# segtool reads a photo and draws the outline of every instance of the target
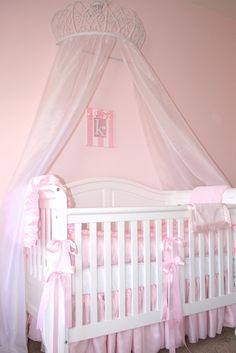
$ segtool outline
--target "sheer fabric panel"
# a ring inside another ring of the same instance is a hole
[[[24,208],[24,197],[27,184],[31,178],[38,175],[45,174],[70,137],[79,122],[82,115],[100,80],[115,42],[112,37],[92,36],[77,38],[63,42],[60,47],[44,93],[36,119],[34,123],[22,157],[1,207],[0,230],[1,234],[0,241],[0,278],[1,282],[0,303],[0,353],[26,353],[25,316],[25,290],[23,244]]]
[[[126,43],[120,40],[120,49],[124,60],[131,74],[137,97],[137,101],[140,111],[140,116],[149,149],[155,166],[157,171],[157,176],[159,183],[161,189],[190,189],[197,185],[227,184],[228,182],[225,177],[209,156],[197,139],[163,86],[160,80],[142,55],[131,43]]]

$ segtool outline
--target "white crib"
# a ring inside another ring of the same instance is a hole
[[[68,185],[76,207],[67,208],[67,197],[64,189],[56,185],[44,186],[39,192],[40,224],[40,235],[37,244],[29,250],[26,263],[27,301],[27,310],[32,316],[37,317],[46,274],[50,263],[46,246],[51,239],[67,240],[69,224],[71,237],[77,248],[77,254],[72,256],[72,261],[76,272],[71,276],[72,288],[73,324],[71,328],[65,328],[65,337],[58,352],[68,352],[70,343],[112,333],[149,325],[166,319],[164,307],[167,302],[167,290],[164,284],[169,274],[177,273],[179,283],[180,299],[184,316],[236,303],[235,264],[236,234],[234,227],[215,233],[193,235],[188,220],[188,207],[190,191],[159,191],[131,181],[109,178],[98,178],[81,181]],[[236,189],[227,189],[223,196],[223,202],[229,206],[232,223],[236,223]],[[98,294],[103,292],[104,312],[99,312]],[[89,314],[85,314],[84,295],[89,294]],[[126,303],[127,289],[132,293],[129,310]],[[113,294],[116,293],[117,311],[114,315]],[[48,319],[47,331],[51,334],[52,319]],[[141,288],[142,290],[142,308],[139,302]],[[152,300],[154,290],[156,299]]]

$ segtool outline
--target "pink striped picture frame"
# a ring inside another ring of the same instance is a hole
[[[107,147],[111,148],[114,147],[114,119],[113,112],[102,109],[98,109],[89,107],[87,110],[87,146],[103,147]]]

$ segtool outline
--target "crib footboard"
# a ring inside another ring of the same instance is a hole
[[[92,213],[87,210],[79,210],[77,215],[73,209],[68,216],[69,227],[74,228],[74,240],[78,250],[75,260],[76,273],[73,277],[73,292],[75,305],[74,326],[69,333],[71,342],[147,325],[162,321],[163,274],[162,270],[163,256],[161,245],[162,241],[162,221],[155,210],[132,210],[124,209],[119,211],[112,209],[102,209]],[[154,249],[150,250],[153,245]]]
[[[40,316],[44,323],[43,330],[44,341],[49,345],[54,345],[53,336],[57,330],[59,340],[56,345],[63,348],[57,352],[66,352],[70,343],[152,324],[167,320],[175,320],[175,315],[181,317],[235,303],[235,259],[236,235],[233,227],[213,233],[194,235],[188,222],[188,212],[186,206],[149,208],[124,208],[68,209],[63,190],[57,187],[52,193],[44,192],[40,202],[40,236],[38,242],[29,252],[27,260],[27,280],[29,289],[27,301],[29,313]],[[233,223],[236,217],[235,207],[230,210]],[[45,302],[45,282],[46,284],[47,299]],[[56,244],[55,248],[45,247]]]

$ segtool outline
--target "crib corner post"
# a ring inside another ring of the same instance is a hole
[[[67,239],[67,198],[66,191],[61,187],[57,186],[55,190],[55,195],[56,205],[55,212],[54,225],[52,232],[52,239],[60,240],[64,240]]]
[[[39,192],[39,208],[42,215],[44,215],[43,219],[45,230],[47,231],[46,242],[53,240],[67,240],[67,196],[66,191],[63,187],[56,185],[47,185],[40,187]]]

